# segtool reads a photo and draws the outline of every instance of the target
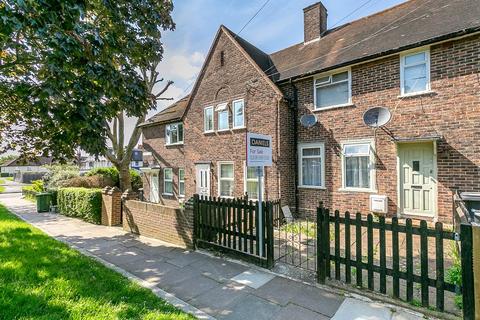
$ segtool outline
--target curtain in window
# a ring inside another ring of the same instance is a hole
[[[317,100],[317,108],[319,108],[337,105],[346,104],[349,102],[349,94],[348,81],[346,82],[338,83],[323,87],[318,87],[316,92]]]
[[[247,167],[246,187],[246,191],[250,199],[258,199],[258,176],[255,167]]]
[[[321,158],[320,157],[316,158],[302,158],[302,185],[309,186],[321,186]]]
[[[368,169],[370,159],[369,156],[363,156],[359,157],[345,157],[346,175],[346,187],[365,188],[370,188],[370,182],[369,167]]]
[[[220,196],[233,196],[234,181],[233,170],[233,164],[221,164],[220,167]]]

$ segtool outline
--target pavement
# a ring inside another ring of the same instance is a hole
[[[168,301],[181,301],[174,304],[200,318],[264,320],[269,319],[285,320],[296,319],[321,319],[390,320],[423,319],[422,315],[402,309],[398,309],[363,298],[339,294],[332,290],[292,280],[254,266],[196,251],[190,251],[158,240],[130,234],[117,227],[109,227],[90,224],[77,219],[49,213],[36,213],[34,204],[21,198],[19,194],[1,195],[0,202],[24,220],[55,238],[68,244],[86,254],[95,258],[115,270],[134,279]]]
[[[0,195],[5,194],[17,193],[21,193],[22,191],[22,187],[27,185],[28,184],[23,184],[18,182],[6,180],[5,178],[0,178],[0,180],[4,180],[4,183],[0,184],[5,187],[5,189]]]

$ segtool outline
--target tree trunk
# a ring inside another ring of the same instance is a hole
[[[120,189],[123,191],[128,190],[126,189],[132,190],[131,178],[129,168],[129,163],[124,164],[122,162],[117,168],[119,172],[119,181]]]

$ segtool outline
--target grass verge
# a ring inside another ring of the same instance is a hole
[[[181,311],[157,297],[149,290],[143,288],[94,260],[81,254],[17,218],[0,204],[0,280],[0,319],[147,319],[194,319],[192,316]]]
[[[5,187],[0,185],[0,193],[4,192],[5,191]]]

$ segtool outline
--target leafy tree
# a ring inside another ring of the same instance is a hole
[[[163,30],[174,30],[174,24],[170,15],[174,5],[171,0],[3,0],[0,5],[0,149],[19,149],[23,154],[34,153],[73,160],[77,146],[91,154],[107,154],[107,140],[112,136],[109,124],[121,126],[119,115],[143,118],[149,109],[155,107],[157,98],[140,70],[148,70],[162,58],[163,50],[161,38]],[[118,155],[128,154],[130,143],[125,147],[117,138]],[[124,187],[130,187],[128,180]]]

